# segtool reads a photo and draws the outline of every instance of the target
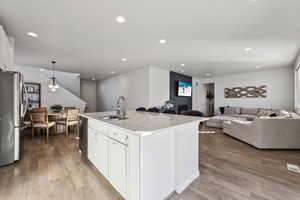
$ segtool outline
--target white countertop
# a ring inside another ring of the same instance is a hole
[[[105,120],[100,118],[102,117],[116,114],[116,112],[107,112],[85,113],[80,115],[83,117],[90,118],[111,124],[131,131],[138,132],[151,132],[176,126],[192,122],[196,122],[196,121],[200,122],[209,120],[208,118],[200,117],[196,117],[181,115],[168,114],[156,113],[146,112],[128,111],[126,117],[129,119],[123,120],[114,119],[112,120]]]

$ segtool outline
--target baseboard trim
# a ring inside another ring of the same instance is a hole
[[[200,172],[199,170],[197,171],[190,177],[184,182],[182,184],[178,185],[175,186],[175,191],[179,194],[183,192],[194,180],[200,176]]]

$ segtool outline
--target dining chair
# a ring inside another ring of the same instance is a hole
[[[146,108],[144,107],[140,107],[135,110],[137,111],[146,111]]]
[[[184,110],[186,111],[182,111],[181,114],[182,115],[194,116],[198,117],[202,117],[205,115],[201,112],[196,110]]]
[[[32,110],[31,110],[29,114],[31,122],[32,132],[32,137],[34,137],[36,127],[38,129],[46,129],[46,133],[47,141],[49,138],[49,128],[54,127],[55,129],[55,133],[57,133],[57,131],[56,122],[49,122],[48,119],[48,113],[47,108],[36,108]]]
[[[155,107],[151,108],[150,108],[146,111],[148,112],[152,112],[159,113],[160,111],[161,110]]]
[[[66,111],[70,109],[76,109],[76,107],[74,106],[65,106],[64,109]]]
[[[79,121],[79,117],[80,109],[67,109],[66,112],[66,118],[58,120],[57,123],[57,125],[61,125],[65,126],[66,134],[67,136],[68,134],[68,127],[70,126],[74,126],[76,125],[78,135],[79,133],[79,125],[80,125]]]
[[[165,110],[161,113],[168,114],[175,114],[177,113],[173,110]]]
[[[76,109],[76,107],[74,106],[65,106],[64,109],[62,116],[60,118],[61,120],[65,120],[67,116],[67,111],[70,109]]]

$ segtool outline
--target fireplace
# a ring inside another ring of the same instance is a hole
[[[177,112],[179,114],[181,114],[182,111],[184,111],[188,110],[188,105],[186,104],[180,104],[182,105],[178,105]]]

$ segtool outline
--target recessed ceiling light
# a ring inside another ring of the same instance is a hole
[[[166,39],[160,39],[159,42],[161,44],[165,44],[166,43]]]
[[[127,58],[123,58],[120,60],[124,61],[127,61]]]
[[[125,23],[126,21],[126,20],[123,16],[119,16],[115,18],[118,23]]]
[[[251,0],[249,1],[256,2],[257,2],[257,0]]]
[[[95,81],[97,79],[93,78],[92,77],[92,81]]]
[[[185,64],[181,64],[182,67],[185,67],[187,65]]]
[[[251,51],[253,49],[249,47],[247,48],[245,48],[244,51]]]
[[[256,66],[257,70],[258,69],[262,68],[262,66]]]
[[[115,71],[112,71],[111,74],[115,74]]]
[[[46,70],[43,68],[39,70],[42,72],[44,72]]]
[[[204,75],[208,76],[211,76],[211,73],[207,73]]]
[[[39,36],[35,33],[33,32],[29,32],[26,34],[32,37],[37,37]]]

